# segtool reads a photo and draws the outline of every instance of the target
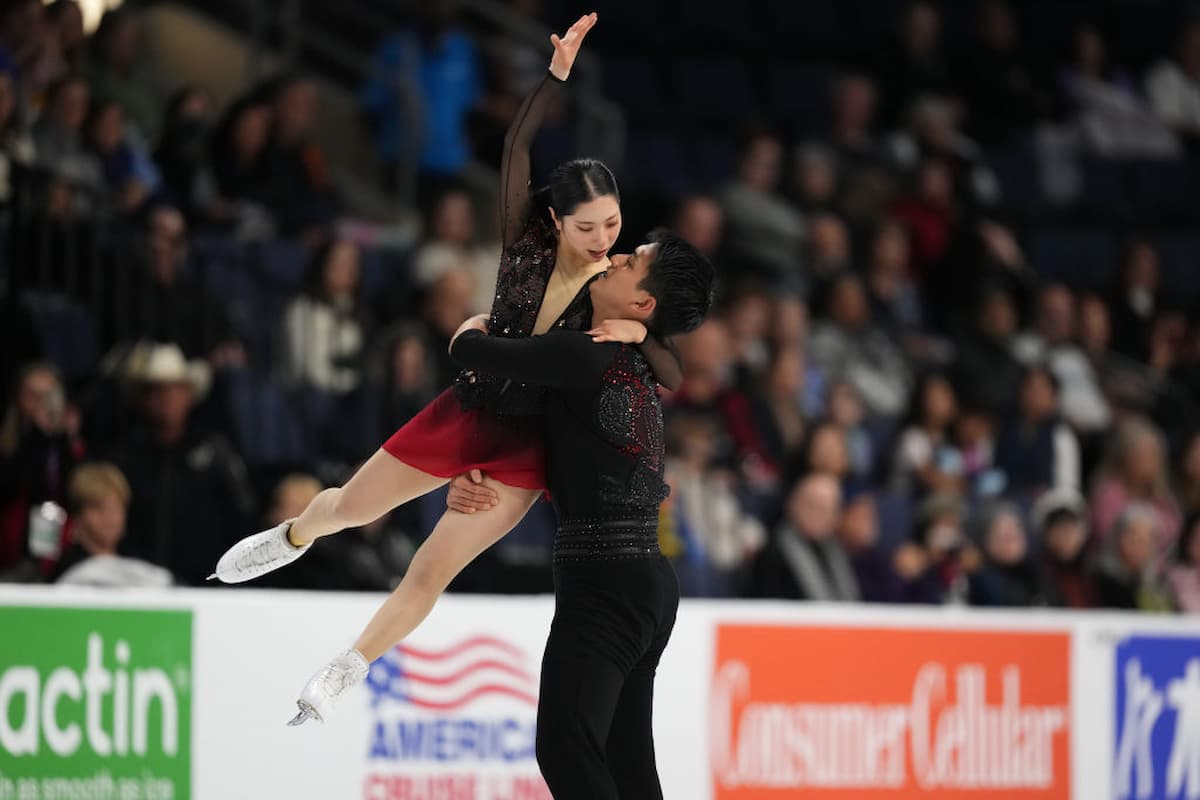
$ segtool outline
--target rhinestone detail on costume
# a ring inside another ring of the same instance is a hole
[[[604,377],[602,389],[597,401],[597,415],[600,429],[609,441],[634,462],[633,468],[625,485],[617,485],[615,480],[602,480],[598,488],[604,501],[655,509],[667,497],[668,491],[663,478],[663,429],[661,403],[655,381],[644,358],[634,347],[622,346]]]
[[[641,519],[598,519],[565,521],[560,523],[554,542],[553,562],[558,564],[588,561],[654,557],[659,554],[657,517],[648,517]]]

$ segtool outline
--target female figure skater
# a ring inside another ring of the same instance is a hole
[[[443,393],[383,445],[343,487],[323,490],[298,518],[241,540],[221,557],[214,576],[227,583],[245,582],[296,560],[320,537],[365,524],[463,474],[480,471],[489,476],[498,498],[489,513],[475,515],[448,511],[416,553],[404,579],[372,619],[352,649],[329,664],[309,682],[297,723],[311,716],[319,719],[343,690],[364,678],[368,664],[417,627],[449,582],[467,564],[516,525],[544,489],[543,450],[536,416],[540,411],[545,389],[469,370],[461,373],[454,388]],[[507,135],[501,170],[501,215],[504,247],[489,328],[495,336],[518,337],[543,334],[554,328],[590,331],[598,341],[642,342],[642,350],[661,383],[673,389],[683,377],[674,354],[646,334],[644,324],[613,320],[592,328],[587,284],[608,267],[608,251],[619,235],[621,222],[615,178],[605,164],[582,158],[558,166],[551,175],[548,216],[529,206],[530,146],[546,110],[568,76],[583,39],[598,19],[593,13],[579,19],[563,37],[551,35],[554,52],[548,74],[520,107]]]

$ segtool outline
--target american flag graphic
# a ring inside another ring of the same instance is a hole
[[[486,635],[467,638],[438,649],[419,648],[405,643],[398,645],[371,665],[367,680],[375,707],[387,699],[421,708],[438,711],[454,711],[484,697],[507,697],[533,707],[537,706],[537,687],[535,675],[529,670],[527,654],[520,648],[500,639]]]

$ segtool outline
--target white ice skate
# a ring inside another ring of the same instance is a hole
[[[297,702],[300,711],[287,724],[293,726],[301,725],[310,718],[323,723],[343,695],[353,687],[364,681],[368,673],[369,665],[365,658],[356,650],[350,649],[335,658],[312,677],[305,686]]]
[[[209,580],[215,578],[225,583],[239,583],[249,581],[293,562],[307,551],[312,544],[297,548],[288,539],[288,533],[292,521],[287,521],[268,530],[251,535],[238,542],[223,554]]]

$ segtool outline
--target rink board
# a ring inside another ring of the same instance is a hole
[[[286,728],[297,691],[311,672],[350,641],[376,608],[381,596],[233,590],[110,593],[3,585],[0,589],[0,800],[111,799],[363,798],[367,800],[548,800],[533,753],[540,657],[553,610],[552,597],[447,596],[404,646],[375,663],[367,683],[349,696],[328,724]],[[655,706],[657,757],[666,797],[710,800],[973,798],[1073,800],[1200,797],[1200,621],[1184,617],[736,602],[685,601],[658,675]]]

